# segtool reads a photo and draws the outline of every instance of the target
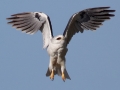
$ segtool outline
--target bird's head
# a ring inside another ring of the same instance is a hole
[[[64,43],[65,41],[65,37],[63,35],[59,35],[55,37],[54,38],[53,43],[59,44],[60,43]]]
[[[58,35],[55,39],[58,41],[64,40],[66,38],[62,35]]]

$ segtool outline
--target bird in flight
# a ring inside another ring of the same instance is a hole
[[[33,34],[40,30],[43,36],[43,48],[47,48],[46,49],[49,55],[50,59],[48,69],[46,75],[47,76],[49,76],[51,80],[54,80],[54,75],[58,75],[61,76],[62,80],[64,81],[67,79],[71,79],[66,69],[66,61],[65,56],[68,50],[67,46],[72,38],[75,34],[80,32],[83,33],[85,29],[86,30],[95,30],[101,26],[102,25],[104,21],[108,20],[115,15],[111,13],[116,11],[108,9],[111,7],[96,7],[94,8],[89,8],[78,12],[72,15],[62,35],[53,36],[53,34],[51,22],[49,16],[42,12],[25,12],[11,15],[11,17],[6,19],[11,21],[8,22],[8,24],[11,24],[12,26],[13,27],[24,32],[28,34]]]

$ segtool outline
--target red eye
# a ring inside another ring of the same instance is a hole
[[[58,37],[57,40],[60,40],[61,38],[62,37]]]

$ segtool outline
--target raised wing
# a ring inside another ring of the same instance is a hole
[[[29,34],[33,34],[37,32],[39,30],[42,32],[43,36],[43,40],[44,46],[42,47],[46,48],[49,44],[50,39],[54,38],[53,37],[53,34],[52,29],[51,22],[48,16],[45,14],[41,12],[27,12],[23,13],[20,13],[12,15],[10,16],[12,17],[6,19],[11,21],[7,23],[9,24],[13,24],[11,25],[17,29],[21,30],[21,31],[26,33]]]
[[[83,10],[72,15],[72,16],[69,21],[63,34],[65,37],[68,45],[70,41],[73,36],[74,35],[80,31],[82,34],[85,29],[88,30],[95,30],[101,26],[104,21],[109,19],[111,19],[109,18],[114,16],[114,14],[109,14],[116,11],[114,10],[107,10],[111,7],[98,7],[94,8],[91,8]]]

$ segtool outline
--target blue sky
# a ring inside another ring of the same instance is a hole
[[[120,33],[119,26],[120,18],[119,19],[120,12],[119,7],[120,0],[63,0],[8,0],[0,0],[1,22],[0,45],[0,90],[120,90]],[[110,20],[103,23],[105,24],[96,31],[86,31],[82,34],[80,33],[75,35],[68,46],[69,50],[66,56],[67,61],[66,66],[67,66],[67,70],[72,80],[66,80],[66,82],[62,82],[61,77],[55,76],[54,82],[44,75],[47,70],[49,62],[49,57],[46,51],[41,47],[43,46],[41,33],[39,32],[33,35],[28,35],[17,30],[8,25],[6,18],[13,14],[22,12],[35,11],[43,12],[49,15],[51,20],[53,29],[54,35],[62,34],[66,26],[71,15],[81,10],[88,8],[94,7],[98,7],[101,6],[111,6],[111,9],[116,9],[115,15],[117,15]]]

